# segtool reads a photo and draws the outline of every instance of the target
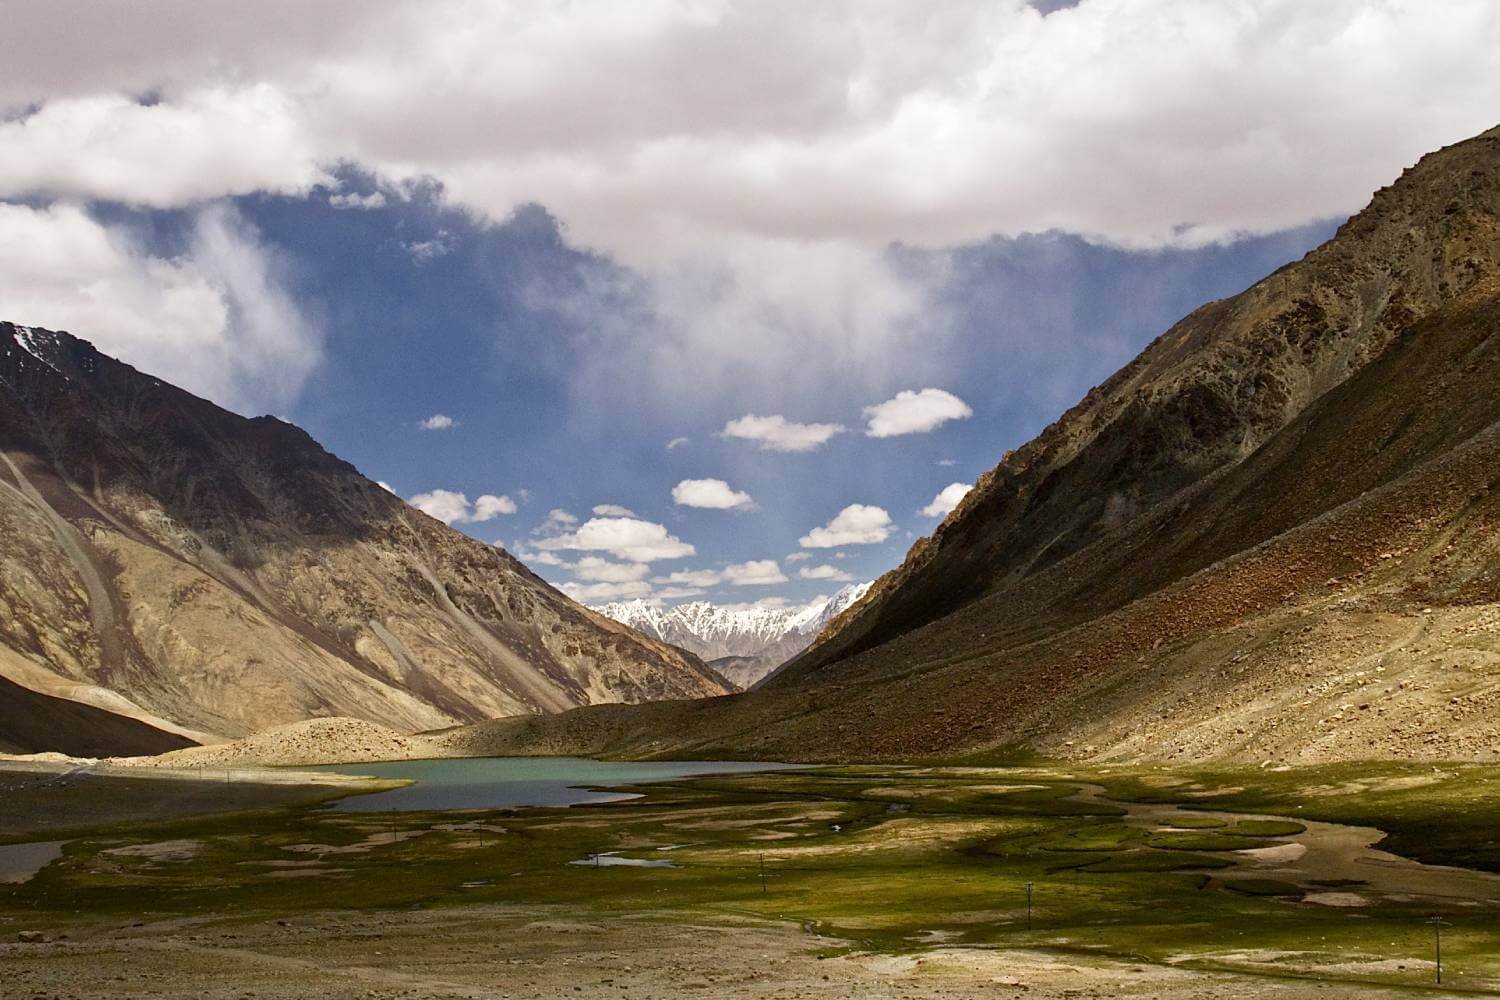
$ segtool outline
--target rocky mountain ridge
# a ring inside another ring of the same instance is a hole
[[[1494,759],[1500,752],[1500,397],[1500,128],[1423,157],[1320,247],[1232,298],[1205,304],[1156,339],[1138,357],[984,477],[959,506],[818,643],[751,694],[688,705],[586,710],[542,721],[477,726],[467,742],[474,747],[626,753],[800,755],[805,759],[1007,759],[1030,754],[1134,760],[1227,760],[1266,763],[1383,758]]]
[[[0,678],[15,690],[0,718],[0,749],[106,753],[159,750],[321,716],[350,716],[408,732],[599,702],[719,695],[725,682],[693,656],[633,632],[570,601],[501,549],[476,541],[415,510],[326,451],[300,429],[272,417],[245,419],[114,360],[67,334],[0,323]],[[107,721],[112,737],[102,747],[96,736]]]

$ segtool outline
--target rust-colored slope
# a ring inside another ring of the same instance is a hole
[[[1285,759],[1495,755],[1500,746],[1500,459],[1500,129],[1426,157],[1319,249],[1236,297],[1198,309],[1031,443],[1002,462],[938,530],[810,650],[754,693],[714,702],[588,712],[480,727],[465,737],[465,746],[836,759],[942,757],[1031,751],[1098,756]]]
[[[1245,459],[1315,400],[1381,354],[1397,335],[1500,268],[1500,133],[1498,129],[1428,156],[1383,190],[1328,243],[1232,299],[1208,304],[1183,320],[1040,435],[983,477],[961,506],[817,646],[780,674],[786,684],[953,612],[986,595],[1028,586],[1042,571]],[[1134,568],[1137,584],[1084,604],[1045,598],[1017,610],[1014,628],[1035,635],[1118,605],[1200,566],[1153,559]],[[1260,538],[1229,536],[1213,558]]]

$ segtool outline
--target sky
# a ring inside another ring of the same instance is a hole
[[[581,600],[804,601],[890,569],[1006,451],[1025,442],[1197,304],[1235,293],[1315,246],[1423,153],[1494,126],[1500,78],[1500,5],[1484,0],[1432,4],[1394,0],[983,0],[944,3],[669,0],[506,3],[418,0],[139,0],[131,4],[0,2],[0,318],[66,331],[240,413],[281,415],[409,501],[479,539],[502,545]]]

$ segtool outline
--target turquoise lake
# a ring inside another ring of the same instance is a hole
[[[791,770],[805,765],[758,762],[706,761],[618,762],[564,757],[540,758],[470,758],[401,761],[384,763],[331,765],[298,769],[413,780],[418,784],[389,791],[340,799],[332,808],[343,811],[408,811],[485,809],[515,807],[555,807],[623,800],[634,796],[629,793],[599,790],[599,786],[609,787],[703,775]]]

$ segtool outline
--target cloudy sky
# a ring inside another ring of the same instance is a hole
[[[958,500],[966,486],[1201,301],[1233,293],[1310,248],[1422,153],[1486,129],[1500,120],[1500,6],[1489,0],[1098,0],[899,2],[671,0],[480,3],[469,0],[134,0],[0,0],[0,319],[64,329],[239,412],[283,415],[429,513],[517,553],[582,599],[801,600],[887,569]]]

